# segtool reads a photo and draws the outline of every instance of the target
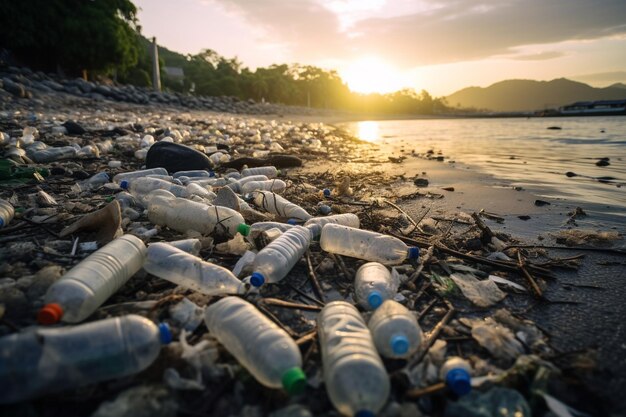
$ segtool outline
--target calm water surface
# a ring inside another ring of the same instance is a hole
[[[342,125],[361,139],[396,148],[404,144],[405,151],[423,153],[429,150],[440,151],[449,159],[476,167],[486,173],[507,181],[516,186],[521,186],[540,196],[577,202],[609,215],[626,218],[626,116],[611,117],[476,119],[444,119],[354,122]],[[598,159],[610,157],[610,165],[605,167],[595,166]],[[613,177],[608,184],[587,177]],[[573,172],[581,176],[567,178],[565,172]],[[562,130],[548,130],[549,126],[559,126]]]

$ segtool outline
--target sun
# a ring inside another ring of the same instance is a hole
[[[397,70],[383,60],[377,57],[364,57],[350,63],[342,70],[339,71],[340,76],[352,91],[365,94],[374,93],[390,93],[401,89],[406,86],[404,78]]]

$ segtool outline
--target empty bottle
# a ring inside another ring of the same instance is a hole
[[[471,391],[471,366],[467,361],[459,357],[449,357],[441,368],[440,373],[441,378],[452,392],[459,396],[467,394]]]
[[[242,187],[245,183],[256,181],[266,181],[270,179],[264,175],[253,175],[248,177],[243,177],[239,179],[229,178],[227,186],[236,192],[241,193]]]
[[[161,175],[168,176],[168,171],[164,168],[159,167],[155,168],[135,171],[123,173],[116,174],[113,178],[113,182],[119,184],[123,180],[128,181],[135,178],[144,177],[151,175]]]
[[[0,229],[6,226],[12,221],[15,212],[12,204],[5,200],[0,199]]]
[[[314,217],[305,222],[304,225],[306,227],[313,225],[319,225],[319,230],[316,234],[316,237],[318,237],[324,225],[329,224],[338,224],[355,228],[360,228],[360,222],[358,216],[352,213],[343,213],[329,216],[321,217]]]
[[[77,183],[80,190],[81,191],[94,190],[106,184],[111,180],[108,174],[104,172],[100,172],[85,180]]]
[[[304,222],[310,219],[312,216],[306,212],[303,208],[291,202],[277,194],[267,191],[259,191],[254,193],[254,203],[257,207],[261,207],[265,210],[282,218],[289,219],[294,219],[298,221]]]
[[[285,232],[266,246],[256,255],[253,266],[253,273],[250,280],[251,285],[258,287],[266,283],[274,283],[280,281],[287,275],[309,247],[311,239],[311,234],[308,229],[300,226],[295,226]]]
[[[0,339],[0,403],[4,404],[17,402],[47,394],[80,387],[98,382],[135,374],[147,368],[159,355],[161,344],[168,344],[172,338],[168,326],[164,324],[156,325],[148,319],[135,315],[121,316],[70,327],[48,328],[39,328],[6,336]]]
[[[251,304],[237,297],[230,296],[223,299],[208,307],[205,311],[205,322],[210,334],[216,337],[225,348],[263,385],[272,388],[283,388],[290,394],[297,394],[305,388],[307,378],[301,368],[302,364],[302,358],[298,347],[289,335]]]
[[[182,286],[207,295],[240,294],[245,293],[245,284],[236,277],[226,268],[204,261],[200,258],[166,243],[154,243],[148,246],[146,262],[143,267],[148,273]]]
[[[402,241],[394,237],[370,231],[350,227],[337,224],[326,224],[323,228],[321,233],[320,244],[322,249],[328,252],[357,258],[370,261],[378,262],[388,265],[400,264],[407,258],[415,259],[419,257],[419,248],[415,247],[409,247]]]
[[[366,310],[373,310],[382,305],[384,301],[393,299],[397,292],[399,284],[384,265],[376,262],[370,262],[361,266],[357,271],[355,279],[355,294],[357,302]]]
[[[202,244],[200,240],[193,238],[185,239],[167,242],[163,242],[175,247],[176,248],[193,255],[197,257],[202,248]]]
[[[255,175],[264,175],[270,178],[274,178],[278,175],[279,171],[273,166],[264,166],[262,167],[258,167],[246,168],[241,171],[241,175],[244,177]]]
[[[201,170],[189,170],[187,171],[179,171],[173,174],[174,179],[175,178],[183,177],[196,178],[210,178],[215,176],[215,173],[213,171]]]
[[[377,309],[371,317],[368,324],[370,330],[375,344],[379,353],[383,356],[390,358],[407,358],[417,351],[420,345],[422,338],[422,332],[418,324],[416,317],[406,307],[395,301],[391,300],[387,300]]]
[[[50,286],[44,298],[45,306],[38,312],[38,321],[42,324],[53,324],[61,320],[68,323],[77,323],[87,318],[138,271],[144,263],[146,252],[146,248],[143,242],[133,235],[125,235],[114,240],[89,256],[69,271],[60,279]]]
[[[196,231],[204,235],[214,234],[222,236],[234,237],[237,232],[239,224],[244,223],[244,220],[241,214],[234,210],[223,206],[209,206],[205,204],[181,198],[173,198],[159,195],[151,197],[148,207],[148,219],[155,224],[165,226],[177,231],[184,232],[191,230]]]
[[[274,179],[273,180],[259,181],[251,181],[244,184],[241,188],[241,194],[244,195],[250,193],[254,191],[269,191],[279,193],[286,189],[286,184],[283,180]]]
[[[264,231],[275,228],[277,228],[283,232],[284,232],[294,227],[294,225],[286,223],[274,222],[269,221],[267,222],[257,222],[251,225],[243,223],[238,226],[238,232],[244,236],[249,236],[253,237]]]
[[[33,150],[27,149],[28,156],[34,161],[38,163],[46,163],[64,159],[71,159],[77,157],[77,149],[72,146],[66,146],[62,147],[49,147],[42,149]]]
[[[145,196],[156,190],[165,190],[170,192],[177,197],[188,197],[191,196],[185,186],[177,185],[165,180],[159,178],[145,177],[140,177],[127,180],[122,180],[119,184],[121,188],[129,191],[132,195],[141,199]]]
[[[329,397],[334,406],[341,414],[351,417],[372,417],[383,408],[389,395],[390,387],[388,375],[373,342],[370,332],[356,308],[344,301],[336,301],[327,304],[317,317],[322,357],[324,380]]]

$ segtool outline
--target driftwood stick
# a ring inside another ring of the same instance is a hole
[[[416,399],[421,397],[427,395],[433,394],[445,390],[446,386],[444,382],[442,382],[423,388],[415,388],[408,390],[405,394],[406,397],[412,399]]]
[[[317,276],[313,267],[313,266],[309,249],[306,252],[306,259],[308,268],[308,272],[312,285],[314,291],[321,302],[324,303],[324,293],[322,289]]]
[[[280,327],[289,334],[292,338],[296,338],[298,336],[292,329],[281,322],[269,309],[264,306],[262,301],[260,301],[256,303],[256,307],[260,310],[265,314]]]
[[[312,296],[303,291],[292,284],[288,282],[288,286],[293,290],[303,297],[313,302],[323,308],[324,304],[324,303]]]
[[[518,264],[520,269],[525,277],[529,283],[532,290],[536,297],[543,298],[542,291],[535,280],[526,268],[525,262],[519,250],[517,254],[518,256]]]
[[[311,331],[298,338],[295,342],[298,346],[299,346],[308,342],[315,339],[317,335],[317,330],[316,328]]]
[[[263,304],[286,308],[297,309],[312,311],[320,311],[321,307],[287,301],[274,298],[266,298],[262,299]]]
[[[597,252],[601,252],[619,255],[626,256],[626,251],[621,250],[617,249],[607,248],[585,247],[581,247],[577,246],[573,247],[563,246],[537,245],[508,245],[502,250],[506,250],[512,248],[538,249],[546,249],[565,250],[586,251]]]
[[[416,227],[418,223],[400,207],[393,203],[388,200],[383,200],[384,202],[397,210],[401,213],[405,215],[410,222]]]
[[[475,211],[472,215],[471,215],[475,222],[477,227],[487,236],[488,236],[490,240],[495,236],[491,229],[486,225],[485,224],[480,217]]]
[[[429,334],[428,338],[421,348],[419,354],[406,365],[405,369],[409,369],[421,362],[428,352],[438,337],[444,326],[449,322],[456,312],[455,308],[451,305],[447,303],[449,307],[448,311],[441,321],[433,328]]]

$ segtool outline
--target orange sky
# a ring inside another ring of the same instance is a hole
[[[407,87],[427,90],[435,96],[446,95],[470,85],[487,86],[502,79],[521,78],[544,80],[562,77],[576,79],[597,86],[626,81],[626,1],[622,0],[490,0],[479,2],[471,0],[153,0],[132,0],[140,8],[139,17],[144,35],[157,37],[159,43],[180,53],[196,53],[204,48],[210,48],[227,57],[237,56],[249,68],[279,63],[299,63],[337,69],[352,89],[367,92],[374,91],[385,92]]]

